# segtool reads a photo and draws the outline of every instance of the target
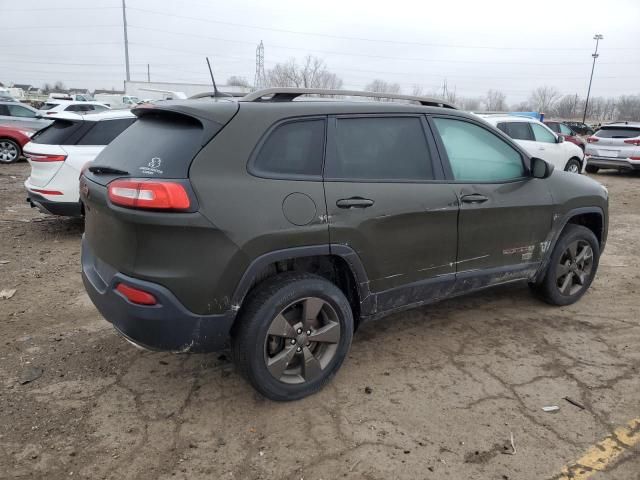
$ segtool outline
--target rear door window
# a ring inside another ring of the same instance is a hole
[[[187,178],[190,164],[201,148],[203,130],[200,122],[187,116],[165,112],[159,113],[155,112],[144,115],[136,120],[133,124],[114,139],[98,156],[94,161],[95,166],[106,166],[125,171],[133,176],[140,177]]]
[[[321,177],[325,137],[325,119],[313,119],[311,120],[298,120],[285,123],[278,126],[272,131],[264,142],[250,165],[250,171],[258,176],[271,177],[289,177],[293,178],[316,177]]]
[[[640,136],[640,128],[628,127],[601,127],[601,129],[596,132],[595,136],[602,138],[621,139],[632,138]]]
[[[455,180],[462,181],[502,182],[517,179],[525,176],[525,171],[520,153],[502,139],[488,130],[472,123],[464,121],[445,118],[434,118],[434,122],[445,149]]]
[[[17,117],[34,118],[36,116],[36,112],[22,106],[18,105],[7,105],[10,115]]]
[[[556,137],[553,134],[553,133],[543,126],[539,124],[535,123],[531,123],[531,127],[534,133],[535,139],[537,142],[550,143],[557,143]]]
[[[534,141],[534,137],[528,122],[505,122],[498,124],[498,128],[504,132],[509,136],[514,139],[519,140]]]
[[[431,158],[421,118],[417,117],[394,117],[342,118],[336,119],[334,151],[328,156],[325,171],[325,179],[331,179],[392,181],[433,180],[434,176]]]
[[[37,132],[31,139],[32,142],[40,144],[57,145],[63,145],[74,144],[77,137],[75,134],[81,129],[83,122],[77,122],[66,120],[57,119],[52,124]]]
[[[546,126],[556,133],[560,133],[561,132],[561,128],[560,124],[554,123],[546,123]]]
[[[127,118],[123,119],[104,120],[97,122],[90,122],[96,124],[76,143],[79,145],[109,145],[114,139],[135,122],[136,118]]]

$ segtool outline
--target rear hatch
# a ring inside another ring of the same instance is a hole
[[[187,276],[189,267],[182,260],[182,256],[198,247],[193,231],[210,225],[197,211],[197,199],[188,179],[190,165],[198,153],[233,117],[239,108],[236,102],[213,102],[209,100],[189,100],[142,106],[133,110],[139,119],[103,150],[83,173],[81,180],[81,200],[85,205],[85,246],[90,249],[97,262],[96,269],[100,274],[100,266],[104,264],[107,271],[114,269],[128,275],[161,283],[170,288],[170,277]],[[136,185],[177,185],[188,197],[188,208],[156,208],[114,202],[109,197],[109,186],[117,192],[136,192]]]
[[[592,136],[588,140],[589,144],[588,149],[588,154],[600,157],[621,158],[640,157],[640,126],[626,126],[611,125],[609,126],[603,126]]]
[[[30,141],[24,148],[24,153],[31,166],[30,184],[39,187],[45,187],[51,180],[62,166],[69,153],[64,149],[64,145],[74,144],[84,133],[84,124],[83,120],[56,119],[52,124],[39,131],[31,137]]]

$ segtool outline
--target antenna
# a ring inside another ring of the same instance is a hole
[[[217,87],[210,62],[208,57],[206,57],[206,59],[211,78],[214,90],[214,96],[217,97],[219,93]]]

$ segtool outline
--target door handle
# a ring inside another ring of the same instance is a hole
[[[476,193],[472,194],[464,195],[460,198],[463,203],[467,203],[476,204],[483,203],[489,200],[486,196]]]
[[[366,208],[375,204],[373,200],[360,197],[352,197],[345,199],[340,199],[336,201],[336,205],[340,208],[346,208],[344,209],[355,208]]]

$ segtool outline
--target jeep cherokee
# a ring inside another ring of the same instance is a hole
[[[531,158],[517,143],[482,119],[434,99],[358,92],[292,89],[268,89],[250,94],[238,101],[209,99],[166,102],[134,108],[138,121],[114,140],[82,175],[80,188],[87,219],[82,251],[82,275],[88,294],[103,316],[126,338],[149,349],[189,352],[221,350],[230,344],[238,369],[259,392],[273,400],[294,400],[318,391],[337,371],[347,355],[356,326],[388,314],[506,282],[525,281],[548,303],[565,306],[578,300],[592,283],[607,236],[608,195],[605,187],[586,177],[555,170],[540,158]],[[325,99],[300,101],[305,94],[390,97],[406,103]]]

